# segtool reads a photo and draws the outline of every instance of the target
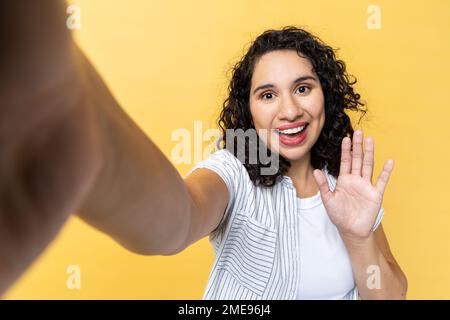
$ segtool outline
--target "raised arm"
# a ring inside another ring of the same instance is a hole
[[[81,218],[113,238],[127,248],[137,253],[169,255],[179,251],[212,231],[220,220],[228,200],[226,186],[218,176],[206,169],[198,170],[185,181],[160,150],[123,111],[95,70],[73,42],[65,24],[65,2],[57,1],[0,1],[0,103],[0,257],[0,295],[23,272],[51,241],[71,213],[78,213]]]

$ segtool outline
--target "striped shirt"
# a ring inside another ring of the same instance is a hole
[[[224,148],[211,154],[209,158],[198,163],[188,172],[187,176],[199,168],[206,168],[215,172],[222,178],[229,191],[229,201],[223,217],[218,226],[208,237],[214,251],[215,257],[204,294],[202,299],[259,300],[276,300],[280,299],[289,300],[296,299],[299,285],[301,286],[299,257],[300,258],[298,201],[297,192],[289,176],[285,176],[272,187],[255,186],[251,180],[243,164],[231,153]],[[337,180],[324,169],[330,188],[333,191]],[[358,299],[358,290],[356,286],[343,299]],[[375,222],[374,229],[378,226],[385,210],[381,209]]]

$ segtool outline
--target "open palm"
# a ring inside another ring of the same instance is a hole
[[[386,161],[375,185],[372,184],[372,180],[374,161],[374,144],[371,138],[366,139],[363,154],[363,134],[361,130],[354,132],[353,141],[353,150],[351,150],[351,138],[345,137],[342,142],[342,147],[340,171],[335,188],[333,192],[329,189],[325,175],[321,170],[315,170],[314,175],[319,188],[324,206],[331,220],[342,234],[357,239],[366,239],[370,234],[378,213],[381,208],[384,192],[394,165],[393,159]]]

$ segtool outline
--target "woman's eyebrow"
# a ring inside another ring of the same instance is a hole
[[[312,80],[317,82],[317,78],[311,75],[304,75],[306,76],[301,76],[294,80],[293,83],[294,84],[304,81],[308,80]],[[269,83],[270,84],[265,84],[257,87],[254,89],[253,93],[254,95],[257,91],[269,88],[271,88],[275,87],[274,85]]]
[[[269,88],[273,88],[275,86],[272,84],[263,84],[265,85],[258,86],[258,87],[254,89],[253,93],[254,95],[257,91]]]
[[[293,81],[294,84],[308,80],[312,80],[317,82],[317,78],[311,75],[304,75],[306,76],[302,76]]]

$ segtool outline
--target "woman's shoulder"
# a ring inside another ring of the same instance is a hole
[[[214,158],[220,158],[225,162],[233,162],[236,160],[238,160],[233,153],[226,148],[222,148],[218,149],[214,152],[210,154],[209,158],[213,157]]]
[[[211,153],[208,157],[194,165],[194,166],[188,173],[186,177],[196,170],[202,168],[210,169],[218,174],[223,179],[230,190],[230,192],[237,192],[241,189],[247,187],[248,174],[243,164],[235,155],[225,148],[221,148]]]
[[[222,148],[210,154],[210,156],[205,160],[206,162],[210,161],[217,162],[232,169],[235,173],[244,171],[246,170],[241,160],[240,160],[229,150],[225,148]]]

